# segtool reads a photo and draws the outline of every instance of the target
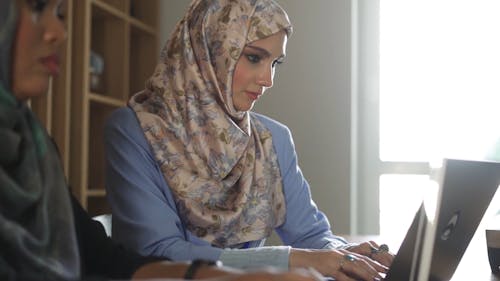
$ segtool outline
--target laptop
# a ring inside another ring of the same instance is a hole
[[[437,175],[436,191],[430,200],[425,200],[417,212],[404,240],[384,280],[389,281],[412,280],[421,281],[442,281],[451,279],[466,249],[474,234],[500,183],[500,163],[494,162],[452,159],[444,159],[443,164]]]

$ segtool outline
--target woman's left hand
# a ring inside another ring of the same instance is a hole
[[[373,241],[367,241],[369,242],[364,242],[347,248],[347,250],[369,257],[371,259],[376,261],[385,266],[390,267],[394,259],[394,254],[389,251],[388,246],[384,244],[380,245]]]

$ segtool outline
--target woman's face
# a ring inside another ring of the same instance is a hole
[[[60,58],[59,56],[61,44],[66,38],[66,29],[63,21],[66,8],[66,0],[17,0],[19,11],[19,16],[16,37],[13,50],[12,73],[12,90],[15,96],[19,100],[23,100],[45,94],[49,86],[49,78],[58,74],[60,66]]]
[[[258,98],[263,94],[266,89],[272,87],[275,71],[275,67],[284,61],[287,39],[285,31],[281,31],[263,39],[252,42],[245,46],[235,68],[232,85],[233,99],[234,107],[239,111],[247,111],[251,109]]]

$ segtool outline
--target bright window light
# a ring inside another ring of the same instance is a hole
[[[480,159],[490,153],[494,143],[500,144],[500,31],[500,0],[380,0],[380,7],[380,142],[379,153],[381,161],[414,162],[432,162],[445,157]],[[424,195],[421,188],[427,179],[423,176],[387,174],[380,177],[380,234],[397,233],[403,236]]]
[[[472,158],[481,158],[500,135],[500,44],[500,0],[380,0],[380,156],[382,161],[428,161],[445,157]]]
[[[385,237],[389,237],[402,240],[425,196],[423,186],[428,186],[430,182],[429,176],[417,175],[397,175],[391,174],[389,175],[382,175],[380,178],[380,216],[381,220],[380,231],[381,236]]]

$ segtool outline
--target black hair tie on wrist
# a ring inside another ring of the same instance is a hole
[[[185,275],[184,274],[184,279],[191,280],[193,279],[196,273],[200,267],[205,266],[211,266],[218,267],[222,265],[223,264],[219,261],[207,260],[201,259],[196,259],[191,262],[191,263],[187,269]]]

